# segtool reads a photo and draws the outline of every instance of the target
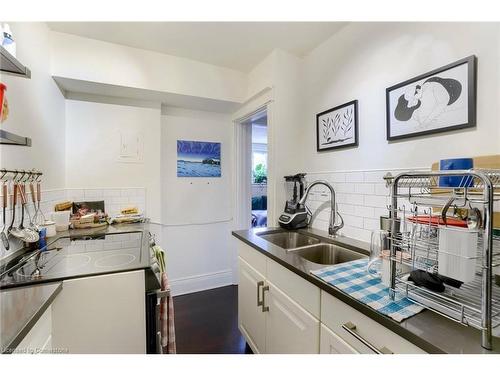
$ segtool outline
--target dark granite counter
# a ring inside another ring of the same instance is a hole
[[[49,284],[42,284],[35,286],[14,288],[0,291],[0,353],[10,353],[15,349],[51,304],[54,299],[62,289],[62,283],[51,283]]]
[[[493,350],[489,351],[481,347],[481,334],[479,330],[456,323],[451,320],[429,310],[424,311],[399,323],[351,297],[340,290],[324,282],[309,272],[313,270],[322,268],[326,266],[312,263],[265,240],[258,236],[259,232],[267,232],[281,229],[277,228],[258,228],[258,229],[234,231],[233,236],[237,238],[323,290],[354,308],[429,353],[478,354],[482,353],[495,354],[500,353],[500,338],[493,337]],[[346,237],[331,237],[325,232],[313,229],[301,229],[299,232],[315,236],[326,242],[334,243],[366,255],[369,255],[369,244],[361,241]]]
[[[141,269],[148,269],[151,265],[149,247],[148,224],[123,224],[94,229],[80,229],[58,232],[56,236],[48,239],[47,251],[43,251],[38,259],[35,255],[28,260],[20,267],[16,267],[22,257],[28,256],[34,252],[20,252],[9,262],[0,265],[0,274],[5,274],[7,270],[11,270],[0,279],[0,289],[4,289],[19,286],[59,281],[71,278],[136,270]],[[39,275],[32,276],[39,265]]]

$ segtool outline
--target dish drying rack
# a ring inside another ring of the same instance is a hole
[[[405,172],[389,178],[391,189],[391,231],[390,242],[391,258],[390,276],[391,284],[389,290],[392,299],[399,292],[414,302],[424,307],[461,324],[471,326],[481,330],[482,335],[481,344],[486,349],[492,350],[492,330],[500,325],[500,287],[494,283],[493,268],[500,265],[500,236],[494,234],[493,225],[494,201],[500,201],[500,170],[486,170],[473,169],[467,170],[420,172]],[[439,211],[447,211],[448,207],[452,207],[457,211],[475,208],[479,209],[483,221],[477,230],[477,249],[467,256],[445,252],[439,246],[439,232],[445,225],[438,218],[436,226],[435,214]],[[438,293],[415,284],[407,279],[412,270],[423,270],[434,274],[438,272],[439,260],[443,257],[460,257],[459,261],[472,262],[475,266],[475,274],[472,281],[465,282],[459,287],[446,285],[444,292]],[[440,186],[440,178],[454,177],[456,182],[453,187]]]

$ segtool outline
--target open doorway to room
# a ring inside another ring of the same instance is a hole
[[[267,115],[264,111],[260,117],[254,120],[251,125],[252,129],[252,189],[251,187],[252,195],[251,201],[252,217],[252,227],[263,227],[267,226],[267,173],[268,169],[267,144]]]
[[[268,209],[268,122],[267,109],[264,108],[244,118],[240,123],[240,162],[241,174],[239,174],[241,179],[240,183],[243,194],[240,196],[243,201],[241,207],[245,208],[241,213],[245,216],[241,219],[247,223],[248,227],[267,227],[268,219],[267,215]]]

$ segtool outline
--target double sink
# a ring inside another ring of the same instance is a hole
[[[304,233],[292,231],[279,230],[275,231],[269,231],[258,233],[259,237],[285,250],[290,253],[293,253],[310,262],[323,265],[332,265],[360,259],[367,256],[362,254],[328,242],[325,242],[318,238]]]

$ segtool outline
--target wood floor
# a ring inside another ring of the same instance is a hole
[[[242,354],[251,353],[250,349],[246,344],[238,329],[238,319],[237,286],[229,286],[175,297],[174,298],[176,339],[177,353],[182,354]]]

